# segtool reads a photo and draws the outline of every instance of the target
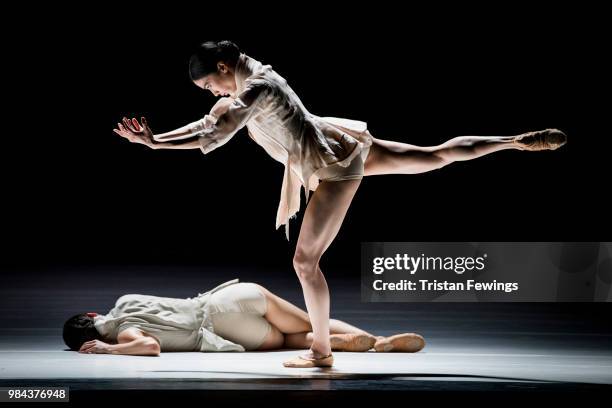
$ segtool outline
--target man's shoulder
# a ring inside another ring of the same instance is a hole
[[[144,300],[156,298],[155,296],[139,294],[126,294],[121,296],[116,300],[115,305],[118,305],[131,302],[140,302]]]

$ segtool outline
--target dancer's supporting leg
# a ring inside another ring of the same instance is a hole
[[[320,182],[309,201],[304,214],[293,260],[293,265],[302,287],[313,333],[313,341],[308,354],[303,357],[313,359],[320,359],[325,356],[331,355],[329,316],[330,301],[327,283],[319,266],[319,262],[322,255],[329,246],[337,234],[352,200],[362,180],[329,181],[324,180]],[[330,364],[331,357],[323,364]]]
[[[365,163],[365,175],[400,174],[416,174],[438,169],[456,161],[464,161],[474,159],[498,151],[509,149],[537,151],[538,150],[553,150],[565,144],[566,140],[565,134],[555,129],[548,129],[541,131],[530,132],[515,136],[462,136],[451,139],[444,143],[436,146],[419,146],[393,141],[374,138],[371,148]]]

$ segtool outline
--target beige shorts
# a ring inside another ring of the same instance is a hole
[[[355,156],[347,167],[343,167],[337,164],[334,164],[319,170],[318,174],[320,180],[335,181],[359,179],[363,178],[364,174],[364,157],[366,157],[369,152],[369,146],[364,154],[359,154]]]
[[[261,345],[272,328],[264,316],[267,310],[267,302],[264,294],[255,283],[245,282],[240,282],[221,289],[211,295],[209,305],[214,333],[228,340],[241,345],[247,350],[257,350]]]

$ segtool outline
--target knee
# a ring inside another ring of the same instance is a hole
[[[432,164],[435,169],[439,169],[447,165],[452,163],[454,160],[453,153],[446,149],[441,149],[432,153]]]
[[[295,253],[293,259],[293,266],[296,273],[300,281],[306,281],[310,280],[314,278],[318,272],[318,263],[319,257],[298,248]]]

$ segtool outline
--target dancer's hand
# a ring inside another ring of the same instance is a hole
[[[83,344],[79,350],[79,353],[83,353],[90,354],[94,353],[99,354],[105,354],[110,353],[110,345],[106,343],[99,340],[91,340]]]
[[[155,148],[155,141],[153,138],[153,133],[148,125],[145,117],[141,117],[141,123],[139,123],[137,119],[133,118],[130,120],[123,116],[122,123],[117,123],[117,128],[112,130],[117,134],[127,139],[131,142],[145,145],[151,148]]]

